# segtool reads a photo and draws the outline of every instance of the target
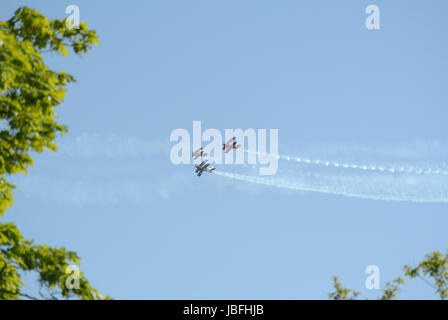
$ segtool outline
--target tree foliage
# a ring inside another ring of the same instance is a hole
[[[405,280],[400,277],[397,278],[391,282],[387,282],[383,291],[382,296],[378,299],[381,300],[391,300],[396,298],[398,293],[401,289],[401,285],[405,284]]]
[[[345,288],[343,287],[338,278],[338,277],[334,276],[333,279],[334,292],[329,293],[329,298],[333,300],[355,300],[360,294],[360,293],[351,289]]]
[[[410,279],[420,278],[433,288],[442,301],[448,298],[448,252],[444,255],[436,251],[426,255],[424,260],[414,267],[407,265],[403,266],[404,276]],[[337,300],[352,300],[357,298],[361,294],[351,289],[344,288],[337,277],[333,277],[333,283],[334,291],[328,295],[330,299]],[[377,299],[384,300],[391,300],[397,298],[397,294],[401,290],[401,286],[405,284],[405,280],[401,276],[390,282],[386,283],[381,296]]]
[[[436,292],[442,300],[448,299],[448,251],[444,256],[439,252],[433,252],[425,256],[425,259],[414,268],[408,265],[404,266],[405,275],[413,279],[417,277],[420,278],[436,290]]]
[[[80,264],[80,260],[76,253],[67,250],[63,248],[53,248],[46,246],[38,245],[34,245],[32,241],[26,241],[18,229],[11,223],[0,223],[0,299],[36,298],[22,292],[24,284],[21,278],[21,273],[31,271],[37,272],[40,287],[46,289],[46,292],[41,291],[41,297],[48,299],[56,299],[60,297],[70,298],[77,297],[84,299],[101,299],[102,297],[98,291],[91,286],[86,278],[82,276],[82,273],[78,274],[79,280],[79,288],[72,290],[67,285],[67,279],[71,276],[72,270],[68,267],[73,264]]]
[[[72,76],[64,72],[51,70],[44,62],[42,54],[46,52],[54,52],[65,56],[69,54],[68,47],[76,54],[86,54],[93,44],[98,44],[98,38],[95,31],[88,29],[86,23],[80,23],[79,28],[73,28],[64,20],[49,20],[35,9],[22,7],[15,11],[14,16],[7,21],[0,21],[0,203],[0,217],[13,203],[13,190],[15,186],[7,181],[8,176],[19,172],[26,173],[28,167],[33,164],[32,151],[40,153],[46,148],[53,151],[58,148],[54,142],[57,136],[66,132],[67,128],[58,122],[54,108],[61,104],[65,96],[67,85],[75,80]],[[13,223],[0,223],[0,299],[36,298],[23,293],[24,285],[22,278],[24,272],[37,272],[43,298],[54,298],[59,297],[70,298],[93,299],[102,297],[97,290],[91,287],[88,281],[83,275],[79,273],[79,289],[71,290],[66,284],[68,267],[72,264],[80,264],[79,258],[76,253],[68,251],[64,248],[53,248],[36,244],[25,239]]]

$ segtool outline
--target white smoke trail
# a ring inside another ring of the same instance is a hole
[[[295,157],[279,155],[272,155],[249,150],[243,150],[247,153],[250,153],[265,157],[275,157],[279,159],[290,161],[294,161],[298,163],[310,165],[315,165],[324,167],[328,167],[350,169],[362,170],[366,171],[387,172],[396,174],[403,173],[413,174],[436,175],[441,175],[448,176],[448,170],[437,167],[428,167],[424,168],[411,165],[401,165],[397,166],[391,165],[386,166],[384,165],[372,165],[331,161],[328,160],[312,159],[304,157]]]
[[[315,192],[361,198],[367,199],[393,201],[428,202],[448,202],[448,180],[443,177],[437,179],[427,176],[405,175],[398,177],[390,174],[381,176],[377,174],[373,174],[361,177],[356,175],[352,176],[342,175],[320,174],[309,172],[305,174],[294,175],[294,173],[290,173],[287,178],[282,178],[274,176],[264,178],[237,174],[227,172],[215,171],[217,175],[237,180],[242,181],[280,188],[311,192]]]
[[[59,149],[58,153],[64,155],[74,158],[74,157],[83,159],[96,158],[113,158],[117,159],[124,158],[151,158],[155,156],[169,154],[169,149],[166,143],[160,140],[146,140],[131,136],[116,135],[112,134],[108,135],[103,135],[96,133],[89,133],[85,132],[77,136],[66,139],[64,136],[59,144]]]

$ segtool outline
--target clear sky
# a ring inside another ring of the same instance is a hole
[[[51,18],[64,18],[67,5],[78,4],[82,20],[98,32],[101,44],[84,57],[46,55],[49,66],[73,74],[78,82],[69,86],[63,106],[57,109],[61,122],[68,125],[70,133],[59,139],[60,151],[36,156],[35,164],[26,176],[13,177],[17,187],[14,206],[1,220],[15,222],[26,237],[47,245],[64,246],[79,253],[82,259],[81,269],[100,291],[115,298],[236,299],[325,299],[332,288],[331,275],[339,276],[343,284],[362,292],[364,297],[377,297],[380,292],[365,289],[366,267],[374,264],[380,268],[381,286],[401,274],[401,266],[418,262],[431,251],[448,249],[448,202],[385,201],[313,192],[296,191],[250,183],[209,174],[196,178],[191,165],[174,166],[169,160],[170,132],[177,128],[192,129],[192,120],[201,120],[204,128],[279,128],[280,154],[321,158],[351,163],[415,165],[446,168],[448,137],[446,122],[448,96],[446,85],[448,47],[447,42],[446,1],[321,0],[167,1],[1,1],[0,18],[6,21],[20,4],[34,7]],[[433,290],[420,280],[411,280],[399,296],[403,298],[434,298]],[[447,176],[429,178],[414,185],[425,193],[446,194]],[[372,3],[380,8],[381,30],[367,30],[365,8]],[[298,164],[280,160],[278,173],[291,180],[297,176],[284,176],[299,169],[304,178],[308,169]],[[394,193],[409,192],[411,187],[392,177]],[[359,171],[355,176],[365,182],[366,189],[376,177]],[[247,167],[218,168],[253,176]],[[383,195],[393,191],[388,183],[377,185]],[[316,179],[327,173],[321,168]]]

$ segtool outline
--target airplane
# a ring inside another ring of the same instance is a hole
[[[235,149],[237,149],[241,147],[241,145],[239,144],[237,145],[236,139],[237,138],[233,137],[227,143],[223,144],[223,146],[222,150],[225,150],[225,154],[226,153],[230,152],[230,150]]]
[[[210,167],[209,169],[210,163],[206,160],[204,161],[203,161],[198,165],[195,166],[196,168],[195,174],[196,172],[198,177],[201,176],[204,171],[210,172],[211,173],[217,169],[214,167]]]
[[[194,152],[193,151],[192,156],[194,160],[200,157],[204,157],[207,156],[207,153],[204,152],[202,147],[200,148]]]

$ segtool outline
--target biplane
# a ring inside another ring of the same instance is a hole
[[[196,169],[195,174],[196,172],[198,177],[202,175],[203,172],[208,172],[212,173],[212,172],[217,169],[214,167],[210,167],[209,168],[210,164],[207,160],[203,161],[198,165],[195,165]]]
[[[192,154],[193,159],[195,160],[200,157],[204,157],[207,156],[207,153],[204,152],[202,147],[200,148],[194,152]]]
[[[225,154],[226,153],[230,152],[233,149],[237,149],[241,147],[241,146],[239,143],[238,145],[235,137],[232,137],[227,143],[223,144],[223,146],[222,150],[225,150]]]

